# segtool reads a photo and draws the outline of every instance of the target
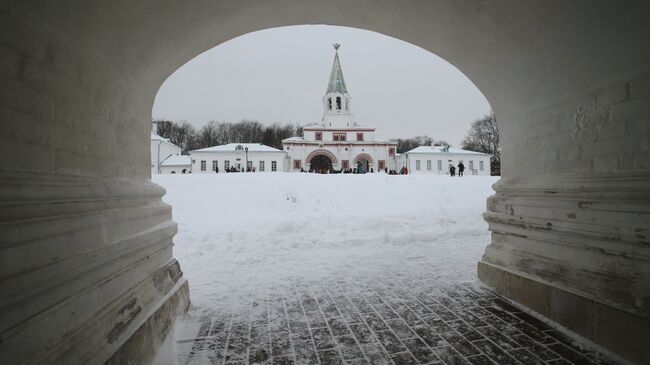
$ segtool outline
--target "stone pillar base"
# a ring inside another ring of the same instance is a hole
[[[519,274],[511,272],[481,260],[478,264],[478,276],[481,281],[494,289],[498,293],[525,306],[626,359],[638,364],[650,364],[650,337],[648,333],[650,326],[650,320],[595,301]]]
[[[170,334],[175,320],[178,315],[188,312],[189,304],[189,286],[187,280],[181,279],[161,303],[136,331],[131,336],[113,355],[106,363],[107,365],[132,364],[145,364],[150,362],[161,345]]]

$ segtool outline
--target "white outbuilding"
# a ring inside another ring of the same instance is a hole
[[[396,157],[398,169],[407,168],[409,173],[417,173],[450,174],[450,166],[454,166],[457,170],[460,163],[464,164],[465,170],[464,175],[474,175],[491,176],[491,170],[490,160],[492,156],[488,154],[460,149],[442,145],[432,145],[428,146],[420,146],[409,151],[401,154]]]
[[[191,157],[186,155],[171,155],[161,163],[160,170],[160,174],[182,174],[191,173]]]
[[[265,145],[258,143],[231,143],[190,151],[193,173],[224,172],[228,170],[240,171],[263,172],[281,172],[285,171],[287,157],[287,153],[281,150]]]
[[[170,142],[169,140],[158,135],[152,130],[151,137],[151,141],[150,145],[151,151],[151,175],[164,173],[169,169],[163,169],[163,162],[167,160],[171,157],[181,157],[182,148]],[[190,168],[190,163],[183,167],[188,173]],[[175,158],[175,163],[181,162],[176,159]],[[187,158],[183,161],[188,162]],[[155,128],[155,122],[154,124],[154,130]]]

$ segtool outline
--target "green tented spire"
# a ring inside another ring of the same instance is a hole
[[[347,94],[347,90],[342,71],[338,55],[338,48],[341,46],[338,44],[333,44],[336,51],[328,86],[327,93],[336,93]]]

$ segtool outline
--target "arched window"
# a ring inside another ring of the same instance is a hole
[[[239,151],[243,150],[243,146],[242,145],[238,145],[235,147],[235,151]]]
[[[328,98],[328,109],[331,110],[332,110],[332,98]]]
[[[337,110],[341,110],[342,104],[341,97],[337,96],[336,99],[336,106]]]

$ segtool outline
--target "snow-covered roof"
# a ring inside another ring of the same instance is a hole
[[[190,153],[199,152],[233,152],[238,150],[238,146],[241,146],[240,149],[243,150],[247,147],[249,152],[284,152],[284,151],[265,145],[258,143],[229,143],[229,144],[214,146],[206,148],[190,151]]]
[[[419,146],[405,153],[412,154],[453,154],[472,155],[476,155],[491,156],[488,154],[456,148],[450,147],[446,151],[444,146]]]
[[[282,140],[283,142],[286,141],[304,141],[304,139],[303,137],[295,136],[294,137],[290,137]]]
[[[177,146],[168,139],[160,136],[152,132],[151,133],[151,141],[158,141],[166,143],[180,148],[181,147]]]
[[[161,163],[161,166],[178,166],[191,165],[192,160],[190,156],[184,155],[171,155]]]

